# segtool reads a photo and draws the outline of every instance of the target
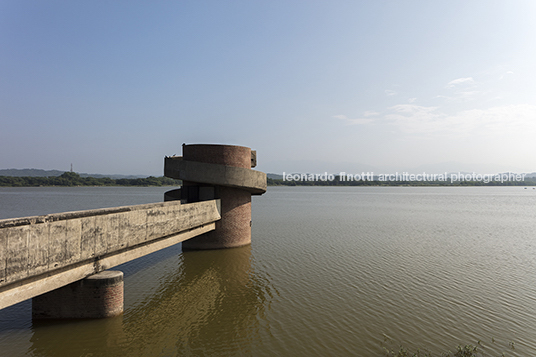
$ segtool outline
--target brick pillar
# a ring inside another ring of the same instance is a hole
[[[118,315],[123,312],[123,272],[119,271],[104,271],[68,285],[33,298],[32,301],[32,315],[33,319],[104,318]]]
[[[239,188],[201,184],[187,181],[183,181],[182,198],[190,202],[217,198],[221,199],[221,220],[216,221],[216,230],[188,240],[182,243],[183,250],[218,249],[236,247],[251,244],[251,193]],[[193,145],[183,145],[183,159],[192,161],[251,169],[252,165],[252,156],[251,149],[247,147],[228,145],[217,145],[195,144]]]

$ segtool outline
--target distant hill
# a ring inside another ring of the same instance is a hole
[[[282,180],[283,179],[283,175],[279,174],[269,173],[267,173],[267,178],[279,180]]]
[[[19,177],[55,177],[60,176],[66,171],[54,170],[32,169],[0,169],[0,176]],[[101,174],[95,174],[79,173],[80,177],[85,177],[104,178],[106,177],[114,179],[131,179],[142,178],[147,177],[142,175],[121,175],[115,174],[111,175]]]
[[[40,177],[59,176],[64,173],[64,171],[54,170],[32,169],[0,169],[0,176],[23,177]]]

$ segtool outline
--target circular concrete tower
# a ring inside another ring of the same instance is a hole
[[[183,185],[179,193],[168,192],[166,196],[181,200],[185,203],[189,203],[214,199],[221,199],[221,220],[217,221],[215,230],[182,242],[184,250],[217,249],[243,246],[251,243],[251,194],[261,195],[266,191],[266,174],[250,169],[256,165],[256,153],[249,148],[241,146],[224,145],[193,144],[195,145],[183,145],[183,157],[167,157],[165,163],[165,176],[183,180]]]

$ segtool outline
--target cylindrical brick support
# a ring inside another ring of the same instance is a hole
[[[182,197],[189,202],[200,200],[217,198],[221,199],[221,220],[217,221],[215,230],[182,242],[183,250],[217,249],[243,246],[251,243],[251,193],[243,189],[216,185],[206,185],[193,182],[183,181]],[[183,145],[183,160],[251,169],[251,149],[247,147],[228,145],[214,145],[197,144],[193,145]],[[212,192],[214,197],[206,196]]]
[[[75,282],[63,287],[33,298],[32,301],[32,315],[33,319],[51,319],[104,318],[118,315],[123,312],[123,272],[119,271],[105,271]]]
[[[229,166],[240,167],[250,169],[251,167],[251,148],[241,146],[229,145],[199,144],[182,145],[183,156],[184,160],[195,161],[205,163],[217,164]]]

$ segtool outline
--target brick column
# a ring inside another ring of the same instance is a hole
[[[123,312],[123,272],[119,271],[104,271],[47,293],[37,296],[32,299],[32,315],[33,319],[104,318],[118,315]]]
[[[184,250],[215,249],[236,247],[251,244],[251,193],[243,189],[216,185],[209,185],[183,181],[182,198],[190,202],[201,200],[217,198],[221,199],[221,220],[217,221],[215,230],[183,242],[182,246]],[[212,145],[197,144],[193,145],[183,145],[183,160],[251,169],[251,149],[247,147],[227,145]]]

